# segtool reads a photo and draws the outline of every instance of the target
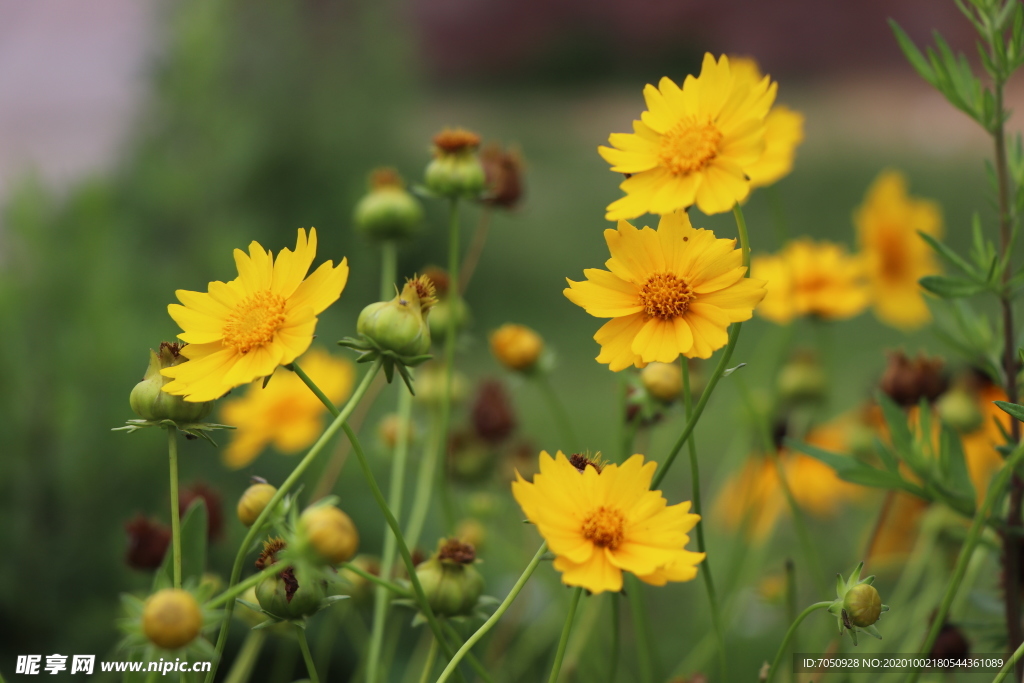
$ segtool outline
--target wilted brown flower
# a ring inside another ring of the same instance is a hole
[[[475,549],[472,544],[463,542],[456,538],[451,538],[444,541],[439,549],[438,554],[439,559],[455,562],[461,564],[472,564],[475,560]]]
[[[474,430],[479,437],[490,444],[500,443],[512,433],[516,427],[516,418],[514,410],[501,382],[494,380],[487,380],[480,385],[472,410],[472,421]]]
[[[506,209],[514,209],[520,202],[523,192],[523,183],[522,178],[523,162],[519,149],[512,147],[504,150],[498,143],[490,143],[481,152],[481,162],[484,169],[486,181],[486,190],[482,200],[485,204]]]
[[[923,397],[930,402],[934,401],[947,389],[948,381],[944,373],[944,362],[940,357],[929,358],[922,353],[915,358],[909,358],[902,350],[888,353],[889,360],[880,382],[880,389],[898,404],[905,407],[917,405]]]
[[[171,532],[170,528],[157,521],[139,515],[124,524],[128,537],[128,545],[125,557],[126,564],[133,569],[144,570],[156,569],[161,565],[171,539]]]
[[[179,497],[179,514],[183,516],[193,502],[197,499],[204,500],[207,512],[208,528],[208,541],[218,540],[223,534],[224,521],[221,495],[215,490],[202,482],[196,482],[181,490]]]

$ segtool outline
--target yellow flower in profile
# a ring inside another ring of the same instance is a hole
[[[778,254],[754,257],[751,266],[751,276],[767,281],[767,294],[757,312],[765,318],[780,324],[789,323],[794,317],[811,316],[832,320],[850,318],[862,312],[869,303],[869,291],[865,277],[864,262],[858,257],[849,255],[841,245],[827,242],[817,242],[805,238],[792,241]]]
[[[645,464],[643,455],[634,455],[621,465],[602,465],[581,455],[566,456],[558,451],[553,459],[547,452],[540,452],[540,472],[528,483],[517,471],[517,479],[512,485],[513,495],[530,521],[535,524],[555,556],[554,568],[562,573],[562,582],[567,585],[580,586],[594,593],[622,590],[622,571],[629,571],[645,582],[656,585],[693,579],[705,554],[685,550],[689,532],[700,518],[690,512],[690,502],[669,506],[660,491],[649,491],[656,465],[653,461]]]
[[[789,174],[792,169],[797,146],[804,141],[804,115],[783,105],[776,105],[770,110],[765,119],[765,147],[761,159],[745,169],[752,188],[767,186],[772,184]],[[737,81],[747,81],[753,88],[764,79],[756,60],[744,57],[730,57],[730,66]]]
[[[884,171],[872,184],[863,203],[856,211],[854,217],[860,248],[866,256],[875,313],[882,321],[901,329],[913,329],[930,321],[930,314],[918,284],[919,278],[940,272],[932,249],[917,233],[922,232],[938,239],[942,234],[942,219],[940,209],[934,201],[908,197],[906,179],[900,172]]]
[[[224,402],[221,412],[222,419],[237,428],[223,454],[225,464],[236,469],[250,464],[270,443],[283,454],[295,454],[313,444],[322,432],[325,407],[295,373],[279,367],[265,388],[259,383],[250,384],[244,396]],[[336,358],[319,349],[312,349],[302,359],[300,366],[333,403],[339,404],[351,395],[354,379],[354,365],[347,360]]]
[[[644,90],[647,109],[633,125],[634,133],[612,134],[609,138],[610,147],[598,147],[600,155],[613,166],[610,170],[630,175],[620,186],[627,195],[608,206],[606,218],[610,220],[632,219],[646,213],[666,214],[696,204],[705,215],[729,211],[749,194],[748,168],[760,161],[765,149],[765,118],[774,101],[777,85],[767,77],[756,83],[734,77],[726,55],[716,61],[711,54],[705,54],[699,77],[688,76],[681,87],[668,78],[662,78],[658,86],[647,85]]]
[[[304,230],[299,228],[295,252],[282,248],[276,259],[253,240],[248,254],[236,248],[234,256],[239,276],[230,282],[211,281],[207,293],[177,290],[176,295],[182,305],[170,304],[167,310],[184,331],[177,336],[188,344],[180,352],[190,361],[163,370],[162,374],[175,380],[162,388],[170,394],[184,396],[186,401],[201,402],[217,399],[232,388],[272,374],[278,366],[290,363],[307,350],[312,340],[318,314],[338,299],[346,283],[349,269],[345,258],[336,268],[330,260],[304,279],[315,257],[317,241],[315,229],[311,229],[308,241]]]
[[[593,316],[612,319],[600,328],[594,337],[602,348],[597,360],[616,372],[630,366],[643,367],[650,362],[672,363],[681,354],[689,357],[706,358],[727,343],[729,324],[750,319],[754,308],[765,295],[764,281],[745,277],[741,251],[735,247],[735,240],[717,239],[710,230],[694,229],[685,213],[679,212],[661,217],[657,231],[645,227],[641,230],[622,220],[616,230],[604,230],[611,257],[605,264],[608,270],[585,269],[586,282],[567,281],[566,297]]]

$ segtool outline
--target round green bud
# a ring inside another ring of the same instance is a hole
[[[467,197],[476,198],[482,193],[486,184],[485,171],[477,153],[480,142],[479,136],[461,129],[441,131],[434,139],[434,158],[427,167],[425,174],[425,186],[436,195],[451,198]]]
[[[440,299],[436,305],[431,309],[431,314],[428,321],[432,338],[439,343],[446,338],[450,316],[454,315],[456,332],[464,330],[469,320],[469,309],[464,299],[457,296],[453,297],[450,295]]]
[[[182,423],[199,422],[209,414],[213,407],[213,401],[200,403],[185,401],[183,397],[169,394],[162,390],[163,386],[173,380],[160,374],[161,369],[174,366],[188,360],[179,352],[183,346],[175,342],[162,342],[158,351],[150,350],[150,361],[143,380],[132,389],[130,396],[130,404],[133,411],[145,420],[157,421],[167,419]]]
[[[349,560],[356,554],[359,544],[359,534],[350,517],[338,508],[331,505],[319,505],[305,510],[300,517],[299,525],[308,540],[320,558],[332,564],[338,564]]]
[[[475,551],[472,545],[451,539],[442,543],[440,550],[435,556],[417,566],[416,573],[431,609],[439,616],[459,616],[471,613],[483,591],[484,585],[483,578],[473,566],[475,559]]]
[[[843,604],[843,608],[851,625],[865,628],[877,622],[881,613],[882,603],[878,591],[870,584],[862,583],[854,586],[846,593]]]
[[[283,620],[297,619],[314,614],[319,610],[320,605],[326,594],[323,581],[313,581],[300,585],[296,580],[292,569],[286,569],[281,574],[263,579],[256,587],[256,597],[261,607],[267,612]]]
[[[958,432],[965,433],[973,432],[982,426],[985,419],[976,399],[968,392],[962,389],[954,388],[941,396],[936,404],[937,412],[943,421]]]
[[[359,232],[375,240],[403,239],[411,237],[417,233],[423,220],[423,209],[419,201],[405,189],[400,177],[391,169],[377,169],[371,176],[371,191],[357,203],[354,212],[354,223]]]
[[[150,596],[145,603],[142,616],[142,630],[147,639],[158,647],[169,650],[174,650],[184,647],[197,637],[203,625],[203,616],[197,601],[189,592],[179,589],[168,588],[159,591]]]
[[[827,378],[819,363],[813,357],[807,356],[794,358],[781,369],[777,378],[777,389],[781,399],[790,403],[813,403],[821,400],[827,395]]]
[[[401,293],[390,301],[371,304],[363,309],[357,321],[357,331],[374,342],[379,347],[401,356],[415,356],[427,354],[430,348],[430,328],[426,320],[427,313],[435,303],[433,295],[433,286],[428,279],[421,277],[407,282]]]
[[[245,527],[251,527],[278,490],[272,485],[264,482],[254,484],[247,488],[239,500],[237,507],[237,517]]]

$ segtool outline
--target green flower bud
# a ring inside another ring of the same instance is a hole
[[[162,387],[173,379],[160,375],[161,369],[178,365],[189,360],[179,353],[184,345],[176,342],[162,342],[158,351],[150,350],[150,361],[143,380],[134,387],[130,396],[130,404],[133,411],[145,420],[157,421],[167,419],[182,423],[199,422],[212,411],[213,401],[203,403],[187,402],[180,396],[174,396],[163,391]]]
[[[326,597],[323,581],[311,581],[302,585],[296,580],[293,569],[289,568],[277,575],[263,579],[256,587],[256,597],[261,607],[267,612],[283,620],[297,619],[314,614],[318,611],[322,600]]]
[[[428,312],[435,303],[433,286],[428,278],[420,277],[413,280],[408,281],[400,294],[390,301],[371,304],[363,309],[357,321],[357,331],[369,339],[382,349],[393,352],[401,356],[416,356],[428,353],[430,346],[430,329],[425,319]]]
[[[319,505],[305,510],[300,517],[299,525],[306,538],[319,557],[331,564],[339,564],[352,558],[358,549],[360,535],[350,517],[338,508],[331,505]]]
[[[671,403],[680,395],[683,385],[681,367],[675,363],[669,363],[651,362],[640,373],[642,384],[649,394],[663,403]]]
[[[465,300],[458,296],[449,295],[439,299],[438,303],[431,309],[431,314],[428,321],[432,338],[440,343],[446,338],[450,317],[454,315],[456,332],[463,330],[469,321],[469,310]]]
[[[954,388],[941,396],[937,402],[936,408],[941,420],[957,431],[963,433],[973,432],[982,426],[984,422],[984,417],[974,396],[962,388]]]
[[[483,578],[472,565],[475,560],[475,551],[473,546],[454,539],[443,541],[437,555],[417,566],[416,573],[432,610],[439,616],[457,616],[471,613],[483,591]]]
[[[237,507],[237,516],[244,526],[251,527],[273,497],[277,491],[276,487],[265,482],[259,482],[248,487],[239,500]]]
[[[145,603],[142,616],[142,630],[147,639],[158,647],[169,650],[174,650],[184,647],[197,637],[203,625],[203,616],[197,601],[188,591],[170,588],[158,591],[149,597]]]
[[[791,403],[813,403],[821,401],[827,394],[827,378],[822,368],[812,354],[799,354],[782,368],[777,378],[777,388],[780,398],[784,401]]]
[[[423,219],[423,209],[419,201],[405,189],[402,179],[392,168],[376,169],[371,175],[370,192],[361,199],[355,207],[354,216],[355,225],[358,231],[372,239],[383,240],[409,238],[418,232]]]
[[[850,623],[855,627],[866,628],[877,622],[882,610],[882,604],[880,596],[874,586],[867,583],[861,583],[852,587],[846,594],[843,601],[843,608]]]
[[[480,195],[486,184],[485,172],[477,153],[480,142],[479,136],[463,129],[446,129],[434,137],[434,158],[427,167],[425,174],[425,185],[430,191],[439,196],[451,198],[466,197],[476,198]]]

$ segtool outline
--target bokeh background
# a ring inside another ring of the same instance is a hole
[[[495,216],[486,251],[467,297],[474,319],[459,362],[470,380],[503,375],[487,352],[486,332],[509,320],[539,329],[558,356],[555,385],[592,450],[614,450],[617,442],[618,379],[593,360],[598,348],[591,338],[599,324],[561,296],[564,280],[605,261],[603,207],[619,195],[617,178],[595,152],[610,132],[625,131],[642,109],[641,86],[666,75],[678,80],[697,69],[704,51],[752,56],[780,83],[779,100],[806,114],[806,138],[792,175],[751,199],[746,208],[754,251],[775,250],[783,236],[811,235],[853,244],[851,215],[872,179],[885,167],[905,170],[913,193],[941,201],[949,243],[962,247],[973,211],[991,220],[991,198],[984,174],[987,139],[907,68],[885,22],[894,17],[919,44],[937,27],[956,48],[975,54],[969,28],[952,3],[916,0],[833,3],[784,1],[385,0],[145,0],[0,0],[0,549],[0,672],[10,677],[17,653],[90,653],[113,659],[120,592],[146,590],[150,577],[125,566],[125,522],[139,513],[167,520],[166,454],[158,434],[110,432],[129,418],[128,393],[145,368],[148,349],[178,332],[165,310],[176,288],[204,290],[208,280],[233,278],[230,250],[254,239],[275,250],[293,243],[296,227],[318,227],[321,258],[348,257],[353,273],[341,301],[321,317],[318,336],[324,347],[354,330],[357,312],[376,297],[379,262],[375,249],[352,233],[350,216],[372,166],[388,164],[415,180],[428,160],[431,135],[444,125],[465,125],[489,140],[518,143],[527,161],[527,195],[521,210]],[[829,412],[838,413],[869,396],[890,348],[942,350],[928,331],[908,336],[881,325],[869,313],[831,330]],[[512,625],[486,656],[506,660],[500,680],[536,680],[547,664],[565,610],[544,608],[568,598],[548,566],[529,585]],[[762,558],[722,588],[740,596],[729,643],[749,669],[773,654],[785,624],[784,610],[759,598],[758,582],[779,573],[796,544],[784,522]],[[219,491],[227,510],[226,535],[211,547],[211,570],[226,575],[243,530],[229,513],[252,473],[279,482],[296,462],[270,451],[242,471],[227,470],[213,446],[192,441],[183,446],[182,482],[204,481]],[[756,443],[734,384],[723,382],[697,432],[708,499]],[[496,495],[497,512],[484,520],[491,539],[481,552],[490,595],[504,595],[536,546],[536,531],[522,525],[500,467],[483,489]],[[696,582],[661,589],[650,605],[663,672],[668,675],[709,629],[703,588]],[[811,527],[827,572],[845,571],[858,560],[878,497]],[[757,319],[745,328],[735,357],[755,393],[768,385],[784,336],[779,329]],[[520,434],[537,448],[559,449],[556,426],[533,385],[506,379],[517,407]],[[378,552],[383,524],[354,467],[346,466],[335,490],[363,533],[363,550]],[[443,215],[431,206],[432,228],[400,253],[401,274],[444,260]],[[283,682],[303,675],[293,642],[267,647],[259,676]],[[317,645],[339,679],[354,668],[355,642],[342,636]],[[744,543],[710,517],[707,537],[718,568]],[[646,452],[656,459],[669,448],[683,420],[676,411],[650,436]],[[664,486],[670,502],[689,499],[689,479],[678,466]],[[591,680],[597,658],[576,652],[574,680]],[[729,216],[695,216],[694,224],[734,234]],[[387,393],[366,422],[367,435],[394,402]],[[801,590],[809,603],[819,597],[798,564]],[[399,663],[417,644],[409,634],[397,645]],[[823,644],[834,625],[823,617],[816,622]],[[1024,91],[1013,85],[1010,103],[1024,103]],[[590,640],[593,653],[606,645],[606,634]],[[623,671],[635,666],[628,640]],[[228,653],[244,634],[238,624]],[[478,213],[468,211],[466,235]]]

